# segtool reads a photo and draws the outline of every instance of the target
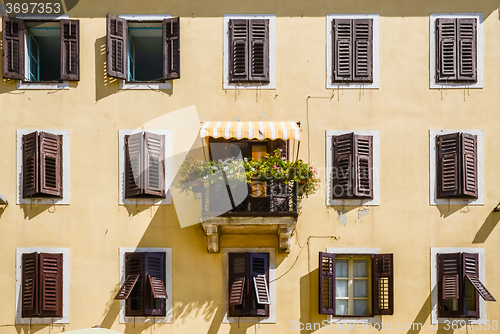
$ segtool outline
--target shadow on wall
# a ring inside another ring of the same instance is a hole
[[[499,212],[491,211],[490,213],[480,228],[477,232],[472,242],[472,243],[476,244],[477,243],[484,243],[489,236],[497,225],[500,219],[500,214]]]
[[[26,218],[30,220],[47,210],[50,213],[55,213],[56,209],[56,205],[50,204],[36,204],[38,205],[30,204],[20,204],[19,207],[23,210],[24,214],[24,218],[26,219]]]
[[[445,218],[457,212],[458,211],[461,213],[466,213],[470,210],[467,209],[463,209],[467,207],[467,205],[436,205],[436,207],[439,211],[440,213],[440,217],[444,217]]]
[[[299,322],[303,324],[310,323],[312,322],[312,317],[311,312],[318,314],[318,307],[313,307],[314,303],[318,306],[318,293],[314,294],[313,291],[318,291],[318,280],[319,270],[318,268],[300,278],[300,317]],[[299,332],[302,334],[310,333],[310,330],[303,329]],[[320,322],[326,319],[327,315],[320,315]],[[290,321],[297,319],[289,319]],[[290,326],[287,323],[286,326]]]
[[[411,329],[407,331],[407,334],[418,334],[422,330],[424,325],[431,313],[431,295],[430,293],[424,302],[419,312],[413,321],[412,325],[413,324]],[[421,323],[422,327],[419,326]]]
[[[95,43],[95,76],[96,102],[115,93],[119,91],[118,80],[114,78],[107,76],[106,53],[106,35],[97,39]]]

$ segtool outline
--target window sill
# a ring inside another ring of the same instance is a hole
[[[24,90],[65,90],[69,89],[69,81],[65,81],[57,83],[30,82],[26,82],[18,80],[17,85],[17,89]]]
[[[327,85],[326,89],[379,89],[379,81],[371,83],[370,82],[362,83],[357,82],[355,83],[340,83],[334,82],[336,83],[328,82]]]
[[[243,89],[241,90],[250,89],[257,89],[272,90],[276,89],[276,87],[275,83],[268,83],[248,82],[234,83],[226,82],[228,83],[224,83],[224,89]]]
[[[332,324],[370,324],[381,323],[381,316],[371,316],[359,317],[339,316],[328,316],[328,321]]]
[[[451,82],[443,83],[431,82],[430,87],[430,89],[444,89],[442,88],[449,89],[459,89],[464,88],[479,89],[483,88],[483,84],[478,82],[472,83],[467,83],[457,82],[459,83]]]
[[[138,82],[139,83],[128,82],[124,80],[120,80],[119,87],[119,89],[128,90],[167,90],[172,89],[172,81],[160,82],[156,83],[150,82],[152,83]]]

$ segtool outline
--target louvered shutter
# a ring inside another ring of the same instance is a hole
[[[62,80],[79,80],[79,60],[80,56],[79,43],[79,35],[80,31],[79,26],[79,20],[60,20],[61,42],[61,69],[60,71]]]
[[[22,283],[21,289],[22,311],[22,317],[32,317],[37,315],[38,311],[38,275],[39,271],[38,266],[38,253],[29,253],[22,254]]]
[[[62,146],[63,136],[44,132],[40,132],[39,136],[40,158],[40,193],[53,196],[62,197]]]
[[[269,253],[250,253],[250,257],[249,261],[250,265],[250,277],[252,288],[252,298],[254,302],[250,308],[250,315],[255,316],[269,316],[269,311],[270,297],[268,288],[269,284]]]
[[[108,14],[107,17],[107,37],[106,41],[107,63],[106,62],[108,76],[123,79],[127,79],[127,42],[128,34],[127,21],[122,18],[112,16]]]
[[[249,277],[249,260],[248,262],[249,254],[247,253],[228,253],[228,260],[229,265],[228,276],[228,292],[229,316],[243,316],[248,314],[248,308],[247,303],[249,297],[245,297],[249,294],[249,283],[247,277]]]
[[[2,17],[2,37],[3,77],[3,78],[24,80],[24,21],[20,19],[7,17]]]
[[[332,182],[332,195],[333,199],[343,199],[352,197],[353,195],[352,175],[353,169],[353,143],[354,133],[345,134],[337,136],[333,136],[333,159]]]
[[[144,295],[146,280],[144,277],[145,270],[144,257],[145,252],[130,252],[125,254],[125,277],[134,276],[139,276],[135,285],[131,290],[125,304],[126,305],[125,316],[139,316],[144,315]]]
[[[476,57],[477,59],[476,24],[476,18],[464,18],[462,19],[457,19],[457,23],[456,25],[458,32],[458,73],[457,80],[466,81],[477,82],[477,64]]]
[[[165,136],[146,132],[144,134],[145,145],[144,168],[144,193],[148,195],[159,197],[165,197],[165,161],[164,163],[165,155]]]
[[[117,300],[127,300],[131,292],[135,286],[140,276],[141,275],[128,275],[119,290],[114,299]]]
[[[253,19],[249,21],[250,42],[249,49],[249,55],[250,61],[249,65],[250,69],[249,81],[258,82],[269,82],[269,19]]]
[[[62,254],[58,254],[40,253],[40,298],[41,300],[40,315],[47,317],[62,317],[63,287],[63,277],[62,279],[63,261]]]
[[[394,294],[393,289],[394,283],[393,254],[372,254],[372,288],[373,298],[372,303],[373,315],[392,315],[394,312]]]
[[[354,160],[353,188],[353,194],[355,197],[366,198],[373,198],[373,136],[354,135],[354,152],[353,156]]]
[[[456,19],[444,18],[438,18],[436,21],[436,81],[452,81],[457,79],[457,47],[456,32],[457,28],[456,23]]]
[[[471,283],[482,298],[486,301],[496,301],[495,299],[479,279],[479,254],[475,253],[462,253],[463,268],[463,272],[465,276]],[[480,304],[476,302],[477,307]]]
[[[448,254],[437,254],[438,296],[438,317],[454,317],[461,314],[461,310],[454,311],[445,309],[444,300],[459,299],[460,296],[462,275],[461,272],[461,253],[450,253]]]
[[[473,304],[474,306],[471,310],[470,304],[468,307],[467,303],[466,286],[468,283],[467,281],[470,277],[482,286],[478,286],[482,293],[486,292],[485,294],[491,296],[488,291],[481,288],[485,287],[479,282],[479,261],[477,253],[461,253],[461,261],[462,268],[461,277],[461,286],[463,309],[463,315],[469,317],[479,317],[479,296],[475,289],[473,292]],[[473,283],[472,285],[476,290],[476,287]]]
[[[354,62],[353,81],[358,82],[373,82],[373,74],[372,76],[373,68],[372,62],[373,56],[373,19],[355,19],[353,22],[353,38],[352,47],[354,51]]]
[[[125,166],[124,173],[125,197],[130,198],[141,194],[143,188],[144,188],[143,182],[144,176],[143,177],[144,169],[143,171],[144,162],[143,164],[144,146],[144,137],[143,133],[138,133],[125,136]]]
[[[335,254],[328,253],[324,252],[319,252],[319,265],[318,270],[319,284],[318,282],[319,296],[318,298],[319,302],[319,313],[321,314],[334,315],[336,307],[335,294]]]
[[[461,165],[462,177],[461,181],[463,189],[462,190],[464,195],[476,198],[478,197],[478,188],[477,165],[477,136],[466,133],[462,133],[461,137],[462,155],[462,163]]]
[[[249,77],[249,73],[248,66],[249,68],[248,49],[249,33],[248,20],[242,19],[231,19],[229,22],[229,63],[230,68],[229,73],[229,78],[230,82],[246,81]]]
[[[36,131],[22,136],[23,145],[22,149],[23,157],[23,163],[22,167],[23,171],[22,178],[23,176],[23,198],[28,198],[33,196],[39,192],[39,146],[38,133]]]
[[[180,21],[179,17],[174,18],[164,19],[162,24],[163,28],[163,48],[164,66],[164,70],[163,75],[166,80],[179,79],[180,77]]]
[[[437,198],[444,198],[456,196],[460,194],[460,159],[459,155],[460,149],[460,133],[453,133],[436,136],[436,149],[437,161],[436,165],[437,171],[436,175],[437,177]]]
[[[347,19],[332,19],[333,39],[333,82],[347,82],[352,80],[353,64],[352,36],[353,30],[353,20]]]
[[[166,304],[165,300],[167,297],[165,287],[166,271],[165,260],[166,256],[164,252],[145,252],[145,279],[150,276],[153,280],[146,280],[145,285],[146,285],[145,294],[145,315],[156,316],[166,316]],[[162,283],[158,285],[158,281]],[[153,287],[156,290],[152,290]]]

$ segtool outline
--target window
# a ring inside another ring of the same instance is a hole
[[[180,78],[180,22],[178,17],[174,18],[159,16],[137,16],[115,17],[107,14],[107,76],[123,79],[128,83],[158,83]],[[156,86],[145,85],[150,88],[169,89],[171,86],[160,85]],[[120,88],[132,88],[138,86],[123,86]]]
[[[284,158],[288,158],[289,144],[290,146],[289,140],[275,139],[277,140],[254,140],[248,139],[236,140],[232,140],[220,138],[210,138],[209,142],[210,146],[210,160],[217,161],[220,159],[224,160],[228,158],[238,158],[238,157],[258,160],[266,154],[268,153],[272,153],[277,149],[281,149],[281,156]]]
[[[376,315],[393,315],[393,254],[336,254],[320,252],[319,257],[319,313],[342,317],[354,316],[359,317],[370,317]]]
[[[49,83],[60,82],[64,80],[79,80],[79,21],[66,19],[56,20],[34,21],[15,18],[3,17],[3,74],[4,78],[16,79],[33,83]]]

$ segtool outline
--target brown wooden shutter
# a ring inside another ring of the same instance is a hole
[[[243,301],[243,296],[245,291],[244,286],[245,288],[245,283],[246,277],[240,277],[235,280],[230,286],[229,299],[229,305],[241,305]]]
[[[62,176],[63,172],[62,167],[62,146],[63,136],[44,132],[40,132],[39,136],[40,144],[39,142],[40,152],[40,193],[53,196],[62,197]]]
[[[112,16],[108,14],[107,17],[107,37],[106,41],[107,63],[107,76],[123,79],[127,79],[127,44],[128,34],[127,21],[122,18]]]
[[[179,17],[164,19],[162,24],[163,28],[163,47],[164,67],[164,71],[163,75],[166,80],[179,79],[180,77],[180,21]]]
[[[477,136],[466,133],[462,133],[461,137],[462,155],[462,162],[461,166],[462,176],[462,190],[464,195],[476,198],[478,197],[478,186],[477,163]]]
[[[166,316],[166,304],[165,299],[167,298],[165,289],[166,271],[166,265],[165,261],[166,255],[164,252],[145,252],[145,273],[144,277],[146,286],[144,295],[145,301],[145,315],[156,316]],[[163,288],[157,284],[153,285],[151,281],[145,279],[149,276],[152,277],[155,282],[159,281],[163,284]],[[165,297],[155,297],[155,295],[163,296]],[[154,285],[155,290],[151,290]]]
[[[144,134],[145,145],[144,168],[144,194],[160,197],[165,197],[165,191],[165,136],[151,133],[146,131]]]
[[[437,198],[444,198],[456,196],[460,194],[460,159],[459,155],[460,147],[460,133],[454,133],[436,136],[436,151],[437,161],[436,165],[437,171],[436,175],[437,185]]]
[[[23,198],[28,198],[33,196],[39,192],[39,147],[38,132],[35,131],[29,134],[22,136],[23,145],[22,149],[23,157],[23,163],[22,167],[23,171],[22,178],[23,176]]]
[[[28,253],[22,254],[22,284],[21,288],[22,312],[22,317],[32,317],[38,315],[38,275],[39,271],[38,266],[38,253]]]
[[[477,31],[475,18],[463,18],[458,20],[456,25],[458,32],[458,73],[457,80],[466,81],[477,82],[477,46],[476,37]]]
[[[231,316],[241,316],[246,315],[248,311],[247,304],[249,287],[248,280],[246,279],[249,273],[248,253],[228,253],[228,260],[229,265],[228,276],[229,276],[228,283],[228,294],[229,314]]]
[[[270,300],[269,291],[266,289],[269,285],[269,253],[250,253],[250,276],[251,284],[255,286],[252,290],[252,306],[250,309],[250,315],[255,316],[269,316],[269,308]],[[264,283],[262,278],[265,278]],[[259,303],[259,301],[263,302],[265,303]]]
[[[353,172],[354,170],[353,181],[353,194],[355,197],[368,198],[373,198],[373,136],[354,135],[354,148],[353,161],[354,165]]]
[[[141,275],[128,275],[114,298],[116,300],[124,300],[128,299],[129,296],[131,291],[132,291],[136,284],[140,276]]]
[[[333,82],[339,82],[350,81],[352,80],[353,64],[352,36],[353,32],[353,20],[347,19],[332,19],[333,39]]]
[[[10,79],[17,79],[21,80],[24,79],[24,21],[21,19],[6,17],[2,17],[2,41],[3,73],[3,77]]]
[[[125,277],[134,276],[139,276],[135,285],[131,290],[125,304],[126,305],[125,316],[137,316],[144,315],[144,295],[146,280],[144,276],[145,271],[144,256],[145,252],[129,252],[125,254]]]
[[[460,277],[461,281],[461,292],[462,296],[461,300],[463,305],[463,315],[467,317],[479,317],[479,296],[476,289],[474,292],[475,308],[471,310],[466,307],[466,287],[468,276],[476,278],[479,283],[479,259],[477,253],[461,253],[461,263],[462,269]],[[475,288],[474,284],[471,285]],[[480,288],[483,292],[485,291]]]
[[[250,73],[249,80],[255,82],[269,82],[269,19],[253,19],[249,21],[250,42],[249,49],[249,55],[250,61],[249,65],[250,69]]]
[[[154,298],[159,299],[168,299],[168,294],[167,296],[166,288],[164,283],[161,279],[157,277],[153,277],[149,275],[148,274],[148,278],[153,295]]]
[[[452,81],[457,79],[457,41],[456,32],[457,28],[456,23],[456,19],[446,18],[437,18],[436,23],[436,81]]]
[[[335,315],[335,308],[336,303],[335,296],[335,268],[336,264],[335,259],[335,254],[328,253],[324,252],[319,252],[319,265],[318,270],[319,284],[318,282],[319,295],[318,299],[319,301],[319,314]]]
[[[437,254],[438,296],[438,317],[455,317],[461,314],[460,306],[457,311],[450,310],[446,310],[444,304],[444,300],[459,299],[462,284],[461,283],[462,279],[461,270],[461,253],[451,253],[447,254]]]
[[[62,317],[63,291],[63,279],[62,275],[63,265],[63,261],[62,254],[58,254],[40,253],[40,294],[41,302],[40,315],[47,317]]]
[[[333,199],[343,199],[353,197],[353,186],[352,182],[353,164],[353,143],[354,133],[346,134],[337,136],[333,136],[333,159],[332,182],[332,195]]]
[[[143,165],[144,167],[143,158],[144,153],[143,133],[138,133],[125,136],[125,162],[124,179],[125,197],[130,198],[141,194],[143,187]]]
[[[248,49],[249,33],[248,20],[242,19],[230,19],[229,22],[229,68],[229,78],[230,82],[246,81],[249,77],[249,73],[248,66],[249,68]]]
[[[373,298],[372,303],[373,315],[392,315],[394,312],[394,281],[393,258],[393,254],[372,254],[372,288]]]
[[[352,47],[354,51],[354,57],[353,81],[358,82],[373,82],[373,74],[372,76],[373,68],[372,62],[373,56],[373,19],[353,19],[353,38]]]
[[[60,20],[61,42],[61,80],[79,80],[79,60],[80,56],[79,43],[79,35],[80,31],[79,26],[79,20]]]

